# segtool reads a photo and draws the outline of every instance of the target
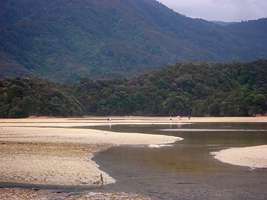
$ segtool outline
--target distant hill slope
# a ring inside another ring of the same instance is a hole
[[[144,70],[183,61],[212,61],[251,60],[267,57],[267,19],[231,24],[224,26],[198,19],[192,19],[176,13],[163,5],[154,0],[78,0],[74,1],[68,0],[1,0],[0,5],[0,76],[21,76],[25,74],[32,74],[58,81],[72,81],[84,77],[110,77],[133,74]]]

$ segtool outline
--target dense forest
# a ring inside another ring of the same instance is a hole
[[[0,78],[6,78],[32,75],[59,82],[75,82],[81,78],[87,77],[94,78],[106,78],[136,75],[147,70],[158,68],[170,64],[186,61],[207,61],[218,62],[243,61],[247,62],[267,57],[267,19],[254,20],[237,23],[216,23],[203,20],[190,18],[177,13],[155,0],[78,0],[74,1],[58,0],[0,0]]]
[[[205,63],[194,63],[178,64],[158,70],[130,79],[104,80],[98,80],[82,79],[79,83],[72,85],[64,85],[53,83],[37,78],[25,78],[7,79],[0,81],[0,117],[25,117],[33,115],[60,116],[103,115],[171,115],[214,116],[252,116],[256,114],[267,114],[267,61],[263,60],[250,63],[235,63],[227,64]]]
[[[0,117],[26,117],[32,115],[63,116],[67,116],[80,115],[84,114],[80,104],[78,100],[72,95],[72,90],[55,83],[51,83],[47,81],[35,78],[28,78],[22,79],[19,78],[15,79],[9,79],[0,81]]]

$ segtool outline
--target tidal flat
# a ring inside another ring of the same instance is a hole
[[[226,199],[242,199],[249,197],[256,200],[265,199],[267,195],[265,191],[267,174],[265,168],[257,168],[253,169],[225,163],[216,160],[211,153],[231,148],[238,148],[267,145],[267,118],[190,118],[179,118],[114,117],[108,118],[90,117],[88,118],[32,118],[16,120],[12,119],[6,119],[0,120],[0,173],[1,199],[122,199]]]

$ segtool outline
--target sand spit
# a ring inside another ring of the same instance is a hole
[[[93,156],[93,153],[104,150],[109,146],[105,145],[94,145],[62,144],[28,143],[6,142],[0,144],[0,182],[7,182],[38,185],[66,185],[89,186],[97,186],[101,184],[99,181],[101,172],[103,175],[105,185],[106,184],[115,182],[115,180],[107,174],[99,170],[97,164],[90,160]]]
[[[120,133],[87,129],[65,128],[12,127],[0,127],[0,182],[9,182],[34,184],[80,186],[98,186],[103,185],[100,176],[102,173],[104,184],[115,183],[114,179],[104,172],[100,170],[96,163],[92,160],[94,153],[104,150],[115,145],[153,145],[173,143],[182,139],[176,137],[157,135],[153,135],[133,133]]]
[[[58,118],[40,117],[36,117],[21,119],[0,119],[0,126],[23,126],[54,127],[52,126],[61,127],[69,127],[90,126],[109,125],[132,124],[146,124],[150,125],[157,124],[182,124],[180,125],[191,123],[244,123],[267,122],[267,116],[259,117],[193,117],[189,119],[188,117],[146,117],[130,116],[128,117],[93,117],[71,118]]]
[[[86,193],[79,193],[81,194],[73,193],[75,194],[69,193],[60,193],[51,191],[39,190],[14,189],[0,189],[0,199],[3,200],[64,200],[116,200],[150,200],[150,198],[143,197],[139,195],[134,194],[120,193],[92,193],[94,192]]]
[[[182,139],[177,137],[160,135],[155,135],[135,133],[122,133],[107,131],[89,129],[67,128],[49,128],[27,127],[2,127],[0,130],[0,141],[19,142],[24,142],[47,143],[61,143],[96,144],[123,145],[141,145],[162,144],[166,144],[173,143]]]
[[[213,153],[214,157],[222,162],[234,165],[249,167],[253,169],[256,168],[267,168],[267,145],[263,145],[261,146],[248,147],[236,148],[232,148]]]

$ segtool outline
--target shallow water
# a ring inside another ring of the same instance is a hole
[[[172,146],[167,146],[160,148],[152,148],[141,146],[130,147],[128,146],[115,147],[99,154],[94,158],[101,168],[116,179],[117,183],[103,188],[104,191],[118,191],[133,192],[147,195],[155,199],[162,199],[166,200],[179,199],[199,199],[203,200],[208,199],[243,200],[248,199],[263,200],[267,200],[267,169],[262,169],[250,170],[249,168],[230,165],[222,163],[214,159],[211,153],[225,148],[260,145],[267,144],[267,124],[259,123],[240,124],[220,123],[201,123],[197,124],[177,125],[174,124],[166,125],[120,125],[109,127],[94,127],[98,129],[125,132],[137,132],[151,134],[158,134],[178,136],[184,138],[184,140],[176,143]]]

